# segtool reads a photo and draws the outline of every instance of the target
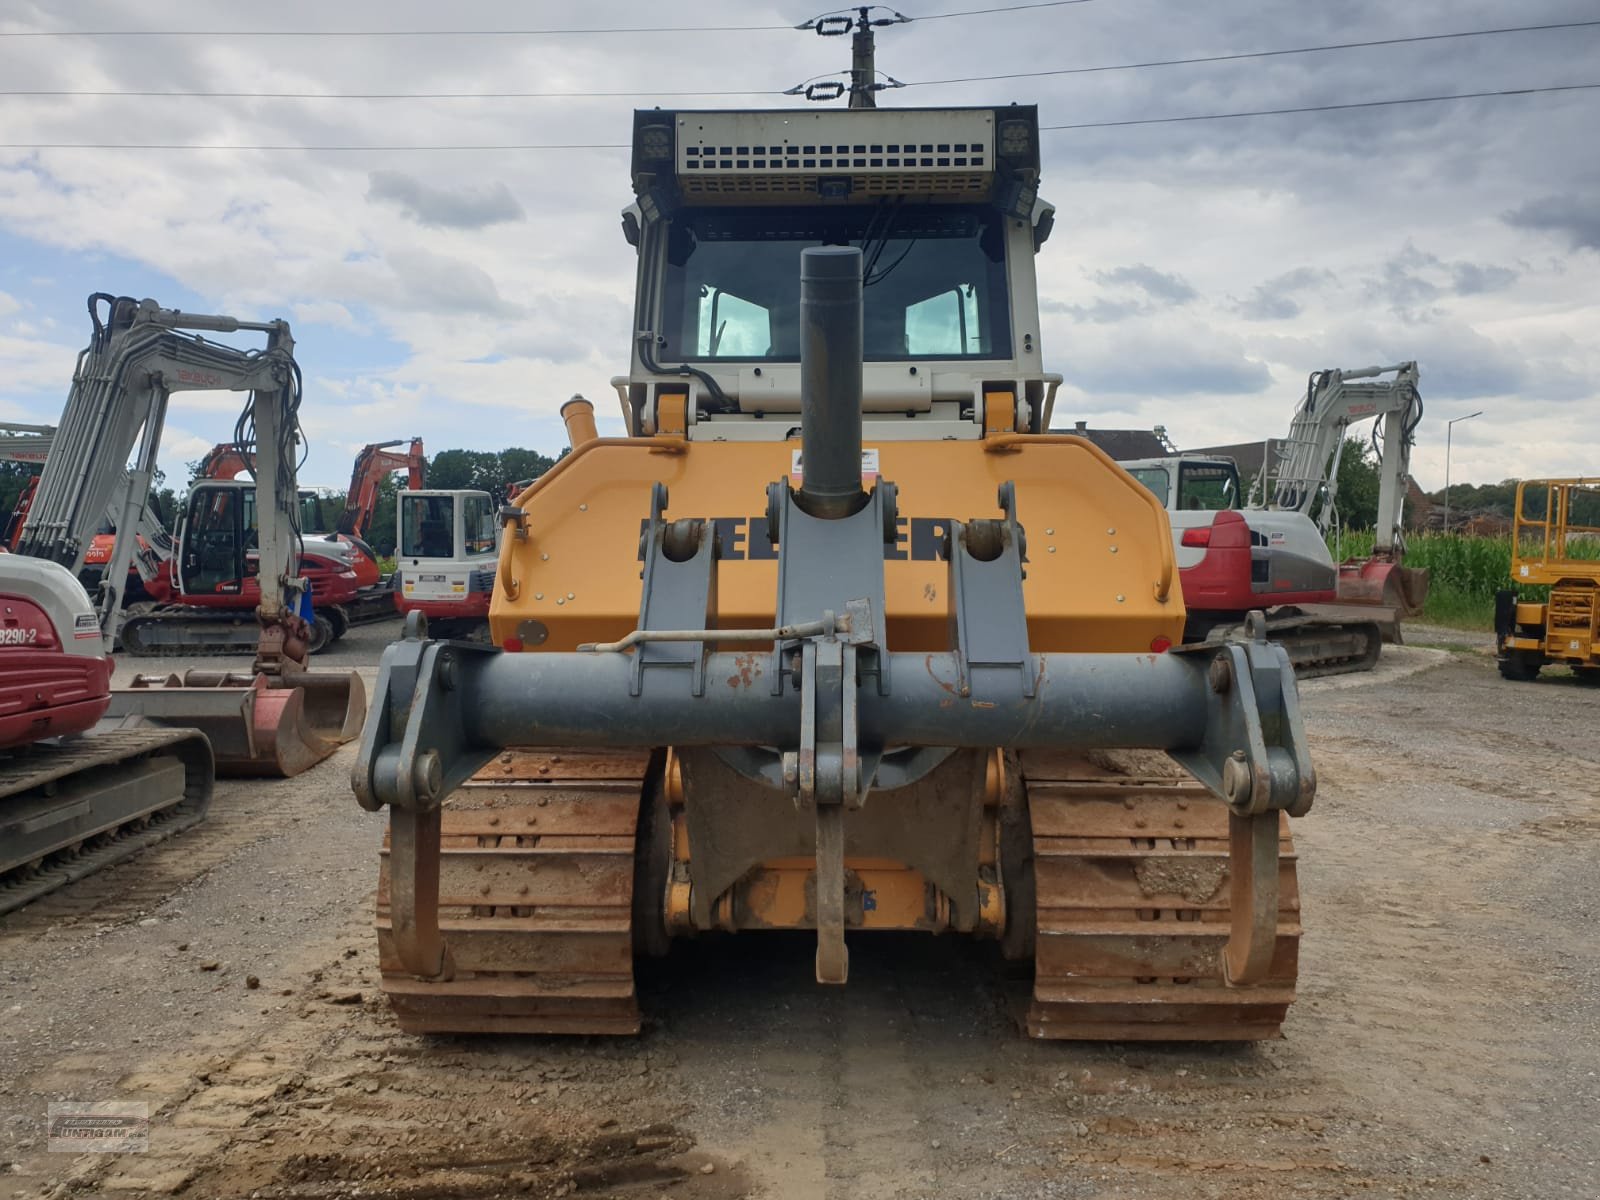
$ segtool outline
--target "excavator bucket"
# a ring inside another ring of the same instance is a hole
[[[293,777],[314,766],[359,734],[366,714],[365,684],[357,673],[301,672],[281,679],[230,672],[192,670],[183,674],[138,676],[129,688],[114,690],[110,716],[137,715],[160,724],[200,729],[211,742],[218,776]]]
[[[1340,603],[1384,606],[1393,609],[1402,617],[1414,616],[1421,611],[1429,591],[1431,575],[1427,569],[1405,567],[1397,563],[1375,558],[1363,560],[1350,560],[1340,565],[1337,590]]]

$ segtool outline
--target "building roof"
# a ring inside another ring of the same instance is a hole
[[[1264,464],[1270,459],[1271,465],[1275,466],[1284,453],[1287,441],[1281,438],[1272,438],[1261,441],[1225,445],[1191,448],[1184,453],[1231,458],[1238,468],[1241,480],[1248,490],[1249,483],[1261,473]]]
[[[1092,429],[1081,419],[1071,428],[1055,428],[1049,432],[1084,437],[1115,460],[1120,461],[1166,456],[1174,453],[1174,449],[1162,425],[1152,430]]]

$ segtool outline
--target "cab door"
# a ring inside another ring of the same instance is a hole
[[[226,483],[202,483],[192,489],[186,506],[181,549],[179,581],[181,592],[198,596],[239,593],[245,574],[245,487]]]

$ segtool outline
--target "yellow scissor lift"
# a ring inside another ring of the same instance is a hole
[[[1495,619],[1498,666],[1503,678],[1531,681],[1547,663],[1568,666],[1581,681],[1600,684],[1600,478],[1526,480],[1518,485],[1510,574],[1515,585],[1548,585],[1550,592],[1545,602],[1520,599],[1515,587],[1497,592]]]

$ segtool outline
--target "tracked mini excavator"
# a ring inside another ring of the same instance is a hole
[[[1290,665],[1253,618],[1246,639],[1179,653],[1185,613],[1166,514],[1152,495],[1085,439],[1044,433],[1058,382],[1042,365],[1034,260],[1054,217],[1039,195],[1037,110],[1014,107],[882,111],[638,111],[634,121],[631,204],[622,225],[639,258],[632,367],[617,383],[626,437],[598,437],[580,421],[572,451],[506,508],[486,646],[431,640],[417,617],[385,655],[353,782],[360,804],[390,817],[377,903],[383,988],[407,1031],[629,1033],[640,1028],[631,963],[683,936],[781,929],[815,930],[817,980],[839,985],[879,930],[915,930],[986,938],[1035,969],[1027,1030],[1043,1038],[1251,1039],[1275,1036],[1293,997],[1300,923],[1287,816],[1307,813],[1315,790]]]
[[[116,540],[93,603],[101,655],[109,654],[128,615],[120,604],[160,445],[169,396],[180,390],[230,390],[250,393],[237,428],[236,448],[259,468],[254,484],[229,483],[228,497],[253,505],[260,518],[249,525],[258,571],[259,602],[247,616],[255,659],[250,672],[192,671],[179,676],[141,676],[110,695],[107,717],[202,731],[209,740],[219,774],[294,776],[355,736],[365,712],[365,691],[358,675],[305,670],[313,630],[306,581],[300,571],[296,462],[300,375],[287,322],[252,322],[164,309],[152,302],[95,293],[88,301],[94,334],[77,362],[72,387],[17,548],[18,555],[48,560],[76,575],[107,511],[115,513]],[[266,347],[248,351],[204,337],[201,332],[265,334]],[[212,566],[191,522],[181,554],[199,570]],[[180,653],[205,640],[203,633],[169,643]],[[240,535],[236,518],[230,547],[237,551]],[[1,588],[10,558],[0,558]]]

